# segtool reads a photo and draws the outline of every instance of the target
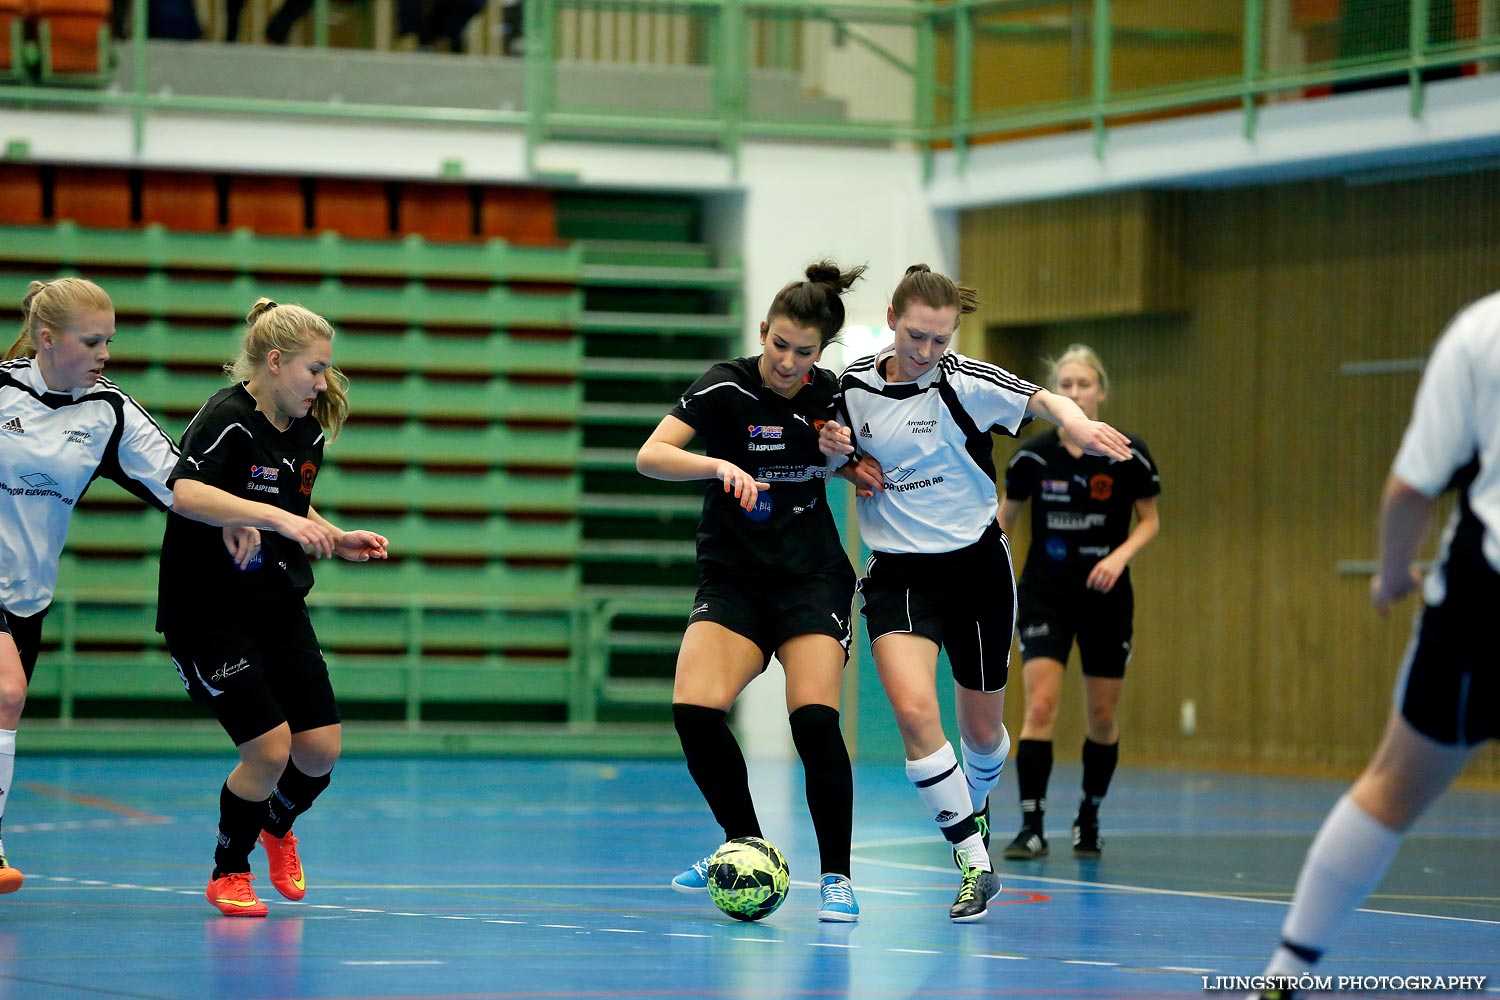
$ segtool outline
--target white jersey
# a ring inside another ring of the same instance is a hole
[[[858,519],[863,541],[875,551],[893,553],[936,553],[956,550],[976,542],[996,516],[998,505],[990,432],[997,429],[1014,436],[1025,421],[1027,403],[1040,388],[996,366],[949,352],[916,382],[887,383],[881,374],[881,363],[894,354],[888,349],[850,364],[841,378],[842,406],[856,451],[877,458],[884,470],[885,492],[857,501]]]
[[[37,614],[48,607],[55,591],[59,560],[75,504],[96,477],[103,474],[154,506],[167,508],[173,499],[165,479],[177,460],[177,448],[155,422],[130,396],[102,377],[94,387],[63,393],[49,391],[33,358],[0,363],[0,607],[19,617]]]
[[[1392,467],[1393,475],[1426,496],[1435,497],[1453,484],[1462,486],[1460,500],[1445,531],[1437,571],[1428,575],[1425,596],[1427,604],[1442,604],[1446,588],[1444,569],[1451,557],[1466,555],[1450,551],[1456,537],[1477,539],[1484,561],[1500,574],[1500,292],[1471,304],[1456,316],[1433,349],[1418,390],[1411,419]],[[1478,521],[1478,532],[1459,532],[1465,520]]]

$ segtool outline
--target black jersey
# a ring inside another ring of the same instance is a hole
[[[1081,585],[1091,567],[1125,541],[1130,532],[1134,502],[1160,494],[1159,474],[1143,440],[1127,433],[1133,458],[1127,462],[1086,454],[1074,458],[1064,446],[1055,428],[1027,440],[1012,458],[1006,472],[1006,497],[1014,501],[1031,501],[1031,542],[1023,572],[1024,585]]]
[[[690,425],[704,440],[708,456],[730,462],[772,487],[760,493],[754,510],[746,511],[718,479],[708,482],[697,537],[699,564],[745,573],[814,573],[848,566],[826,498],[827,459],[818,448],[818,427],[833,416],[838,382],[832,373],[814,366],[808,382],[790,399],[763,385],[757,358],[741,358],[715,365],[688,389],[670,415]]]
[[[198,412],[181,438],[181,455],[167,482],[188,479],[211,485],[240,498],[269,504],[305,517],[310,509],[312,488],[323,461],[324,431],[312,416],[295,419],[285,431],[278,430],[256,407],[255,399],[242,384],[219,390]],[[170,512],[164,536],[159,579],[158,630],[195,628],[217,620],[227,610],[242,610],[245,604],[270,598],[306,595],[314,582],[310,564],[299,543],[262,527],[262,560],[259,567],[241,572],[234,564],[221,538],[223,529]]]

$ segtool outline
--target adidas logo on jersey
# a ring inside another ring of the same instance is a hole
[[[862,425],[862,426],[859,432],[859,436],[868,438],[873,436],[871,431],[867,422]]]
[[[25,432],[21,424],[19,417],[15,417],[10,420],[0,425],[0,430],[18,434],[24,434]]]

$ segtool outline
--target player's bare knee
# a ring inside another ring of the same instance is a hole
[[[1038,698],[1028,698],[1025,713],[1025,725],[1028,730],[1044,731],[1050,733],[1055,724],[1059,704],[1055,698],[1040,697]]]

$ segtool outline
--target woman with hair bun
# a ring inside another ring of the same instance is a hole
[[[210,708],[238,749],[240,760],[222,787],[214,867],[205,895],[227,917],[264,917],[268,911],[251,886],[249,856],[258,840],[267,852],[272,885],[289,900],[305,895],[305,879],[292,824],[328,785],[341,748],[340,714],[304,599],[314,581],[309,559],[338,556],[356,562],[387,558],[387,538],[365,530],[343,531],[311,507],[311,496],[323,459],[324,442],[337,436],[348,413],[347,380],[332,364],[334,330],[326,320],[304,308],[260,299],[249,312],[240,356],[225,369],[236,382],[214,394],[199,411],[183,435],[180,457],[167,480],[175,500],[163,541],[157,622],[182,681],[193,700]],[[207,541],[220,525],[248,525],[262,530],[260,545],[237,547],[231,559]]]
[[[848,649],[854,577],[825,497],[826,460],[818,447],[818,428],[835,414],[837,379],[816,362],[845,325],[842,296],[865,271],[863,265],[846,271],[826,259],[807,267],[804,280],[789,283],[775,297],[760,328],[761,355],[716,364],[688,389],[639,450],[636,469],[651,478],[673,481],[709,480],[696,538],[700,583],[677,659],[672,710],[688,768],[727,839],[761,835],[742,752],[728,724],[728,712],[741,692],[777,656],[785,669],[787,710],[795,746],[805,768],[807,798],[820,852],[820,921],[854,922],[859,913],[850,878],[853,785],[850,761],[840,727],[839,704]],[[671,880],[678,892],[707,890],[707,857]],[[689,452],[686,445],[701,434],[707,454]]]
[[[909,268],[893,293],[886,320],[894,332],[893,345],[850,365],[841,377],[843,425],[830,421],[820,432],[825,453],[850,456],[851,475],[864,498],[856,503],[862,539],[873,551],[859,586],[873,657],[903,740],[906,774],[952,849],[962,880],[949,917],[958,923],[982,919],[1001,888],[988,852],[988,795],[997,782],[1010,745],[1002,720],[1015,613],[1014,585],[1008,543],[997,521],[996,473],[991,456],[991,430],[1013,434],[1034,415],[1063,426],[1088,452],[1129,459],[1126,436],[1088,416],[1073,402],[995,366],[949,351],[961,317],[977,309],[977,293],[919,263]],[[944,732],[936,686],[938,656],[946,648],[955,684],[963,769]]]

